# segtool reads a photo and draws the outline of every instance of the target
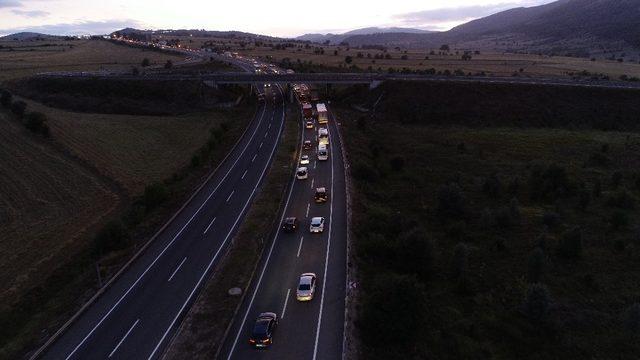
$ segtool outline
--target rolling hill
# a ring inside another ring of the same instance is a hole
[[[326,34],[307,34],[294,38],[297,40],[309,41],[321,43],[328,41],[333,44],[337,44],[351,37],[361,35],[377,35],[400,34],[404,34],[408,35],[413,34],[427,34],[429,31],[419,29],[394,27],[385,28],[375,27],[369,27],[349,31],[341,34],[334,34],[330,33]]]

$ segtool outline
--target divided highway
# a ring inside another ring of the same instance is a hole
[[[315,152],[318,141],[316,134],[319,126],[316,120],[314,128],[304,130],[304,140],[312,140],[313,150],[302,150],[311,158],[308,166],[309,174],[308,179],[296,180],[288,197],[283,217],[297,217],[300,222],[299,228],[293,233],[278,232],[267,249],[253,281],[223,347],[220,358],[227,359],[342,359],[345,302],[347,218],[346,210],[345,175],[340,140],[335,119],[330,119],[328,126],[330,134],[329,159],[325,161],[318,161]],[[263,312],[275,312],[279,318],[279,324],[275,332],[272,345],[266,350],[255,349],[248,343],[256,317]],[[297,302],[296,291],[300,274],[310,272],[317,274],[317,283],[314,298],[308,302]],[[309,233],[309,222],[312,217],[325,217],[324,233]],[[317,204],[313,201],[316,187],[326,187],[329,193],[329,202]]]
[[[267,89],[266,100],[259,108],[254,119],[239,142],[219,168],[151,244],[111,286],[43,352],[44,359],[158,359],[179,324],[182,317],[195,299],[197,292],[235,234],[270,165],[283,128],[285,112],[283,95],[279,86]]]

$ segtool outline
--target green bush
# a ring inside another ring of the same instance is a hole
[[[433,244],[424,231],[420,229],[413,229],[407,233],[401,235],[398,240],[395,253],[395,267],[400,272],[409,274],[413,273],[419,276],[422,281],[428,280],[431,276],[433,265]]]
[[[24,115],[27,108],[27,104],[23,101],[19,100],[18,101],[14,101],[11,105],[11,110],[14,114],[20,118],[22,118]]]
[[[552,164],[545,167],[538,165],[533,166],[529,179],[529,189],[531,198],[535,200],[544,199],[554,199],[571,196],[576,188],[570,179],[565,168],[556,164]]]
[[[97,256],[103,255],[112,251],[123,249],[128,245],[130,238],[122,222],[115,220],[106,224],[97,235],[94,240],[94,249]]]
[[[421,330],[424,324],[425,306],[424,302],[425,294],[423,285],[413,276],[385,273],[377,276],[367,290],[367,296],[362,299],[360,315],[357,325],[361,332],[363,343],[374,348],[395,345],[411,344],[421,334]]]
[[[609,224],[610,224],[612,229],[616,231],[619,230],[626,228],[629,224],[630,222],[628,214],[625,211],[621,210],[614,210],[611,215],[609,220]]]
[[[365,182],[370,182],[372,183],[377,181],[378,175],[375,169],[367,163],[362,161],[357,161],[353,167],[353,177],[357,180]]]
[[[0,103],[3,107],[8,108],[11,106],[13,97],[12,93],[7,90],[3,90],[1,91],[0,92]]]
[[[546,260],[543,250],[538,246],[532,253],[529,258],[528,264],[527,281],[530,283],[540,283],[543,277]]]
[[[582,230],[578,227],[576,227],[563,233],[560,239],[558,246],[558,254],[562,257],[568,259],[576,259],[581,257],[583,250],[583,239]]]
[[[142,200],[147,209],[151,210],[163,203],[169,196],[169,192],[167,188],[164,184],[160,183],[153,183],[146,186],[144,192]]]
[[[552,304],[552,300],[547,287],[539,283],[529,285],[523,305],[524,314],[532,321],[541,321],[546,317]]]
[[[403,170],[405,162],[404,158],[401,156],[394,156],[389,162],[389,163],[391,167],[395,172],[399,172]]]
[[[468,217],[468,204],[463,192],[457,184],[451,183],[440,187],[437,194],[437,208],[436,210],[439,217],[444,220],[460,219],[464,219]]]
[[[38,112],[32,112],[27,115],[25,126],[32,132],[40,134],[47,136],[49,135],[49,129],[47,123],[46,125],[47,118],[45,114]]]
[[[502,184],[500,180],[496,174],[494,174],[486,178],[482,186],[482,190],[485,194],[491,198],[497,198],[501,196],[502,190]]]
[[[191,164],[191,167],[195,168],[200,166],[203,163],[199,154],[196,154],[192,156],[190,164]]]

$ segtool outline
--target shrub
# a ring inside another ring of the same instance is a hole
[[[468,206],[467,201],[462,191],[458,185],[453,183],[447,185],[443,185],[438,191],[437,198],[437,213],[440,218],[445,220],[454,219],[463,219],[467,217],[468,213]]]
[[[547,287],[539,283],[529,285],[528,287],[523,305],[523,311],[528,318],[533,321],[541,321],[546,317],[552,304],[552,300]]]
[[[628,214],[624,211],[620,210],[616,210],[611,214],[609,222],[611,226],[612,229],[616,231],[619,230],[626,228],[629,224],[630,220]]]
[[[166,201],[169,195],[169,191],[165,185],[161,183],[153,183],[146,186],[144,190],[143,198],[143,202],[147,209],[152,209],[156,207]]]
[[[640,303],[635,303],[629,307],[626,311],[625,316],[624,323],[626,330],[634,334],[640,333]]]
[[[353,177],[357,180],[363,181],[364,182],[368,182],[372,183],[377,181],[378,175],[376,171],[372,166],[367,163],[363,161],[359,161],[354,164],[353,169]]]
[[[578,197],[579,197],[578,202],[578,206],[581,211],[585,211],[588,207],[591,201],[591,192],[590,192],[585,189],[583,189],[579,192]]]
[[[27,104],[23,101],[17,100],[19,101],[14,101],[11,105],[11,111],[16,115],[21,118],[23,117],[27,107]]]
[[[191,161],[191,167],[195,168],[200,166],[202,162],[202,161],[199,154],[196,154],[192,156]]]
[[[363,341],[368,345],[373,347],[408,344],[413,342],[421,332],[424,322],[425,307],[424,302],[424,287],[412,276],[392,274],[387,273],[380,275],[374,279],[367,292],[367,296],[363,298],[357,325],[361,332]]]
[[[124,226],[121,221],[114,220],[106,224],[97,235],[94,240],[94,249],[97,256],[99,256],[115,250],[119,250],[124,248],[128,245],[129,237]]]
[[[496,174],[494,174],[484,179],[482,187],[482,191],[488,196],[492,198],[497,198],[501,195],[502,189],[502,184],[500,180]]]
[[[48,137],[49,129],[46,123],[47,118],[45,114],[38,112],[32,112],[27,115],[26,123],[25,124],[26,128],[35,133],[42,134]]]
[[[606,204],[611,207],[618,207],[616,208],[631,210],[635,208],[636,198],[626,190],[622,189],[611,195],[607,198]]]
[[[13,97],[12,93],[7,90],[3,90],[1,91],[0,92],[0,103],[3,107],[8,108],[11,106]]]
[[[602,184],[600,180],[596,180],[594,183],[593,189],[592,191],[593,197],[598,198],[602,195]]]
[[[394,171],[398,172],[402,171],[404,166],[405,162],[404,158],[401,156],[394,156],[389,162],[391,167]]]
[[[576,259],[581,257],[583,249],[583,237],[582,232],[580,228],[576,227],[563,233],[560,239],[558,246],[558,254],[562,257],[569,259]]]
[[[611,179],[611,185],[614,190],[617,190],[618,188],[621,184],[623,179],[623,174],[619,171],[617,171],[613,173]]]
[[[543,251],[540,247],[536,247],[536,249],[532,253],[529,258],[528,265],[527,279],[529,283],[541,283],[543,275],[546,261],[545,256]]]
[[[150,60],[148,58],[144,58],[141,63],[142,68],[143,67],[147,67],[150,66]]]
[[[173,67],[173,63],[172,60],[167,60],[167,61],[164,66],[165,69],[170,69]]]
[[[400,237],[397,246],[395,263],[397,268],[400,272],[418,275],[423,282],[431,277],[433,262],[433,244],[424,231],[419,229],[413,229]]]
[[[556,164],[552,164],[544,168],[538,165],[533,167],[529,180],[530,194],[533,199],[553,199],[570,196],[574,190],[574,185],[570,180],[565,168]]]
[[[468,247],[463,243],[458,243],[454,249],[454,251],[451,262],[451,274],[454,279],[457,279],[465,275],[466,271],[467,273],[469,251]]]
[[[357,242],[359,256],[372,263],[383,264],[389,264],[390,257],[395,256],[393,244],[391,241],[387,240],[383,234],[373,232],[369,234]]]

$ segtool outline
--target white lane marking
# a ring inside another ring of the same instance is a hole
[[[287,291],[287,295],[286,295],[284,304],[281,317],[279,318],[284,319],[287,305],[290,294],[290,290],[292,289],[288,289]]]
[[[203,233],[203,235],[207,233],[210,228],[216,220],[216,217],[214,217],[207,227]]]
[[[299,247],[297,253],[297,257],[301,256],[300,255],[303,243],[303,239],[305,238],[301,237]]]
[[[328,277],[327,273],[328,271],[328,264],[330,252],[331,238],[332,230],[331,232],[332,227],[333,201],[331,201],[330,213],[329,218],[329,227],[327,244],[326,249],[325,261],[323,277],[323,283],[321,293],[320,310],[319,310],[314,349],[313,356],[313,360],[316,360],[318,349],[319,335],[321,327],[325,292],[326,288],[326,281]],[[334,167],[333,154],[335,153],[332,142],[331,156],[331,189],[330,194],[334,194]]]
[[[162,250],[136,280],[100,320],[73,350],[64,360],[69,360],[87,340],[115,309],[142,279],[169,248],[176,240],[184,230],[191,222],[218,189],[222,185],[236,165],[251,143],[262,123],[267,106],[264,106],[258,124],[251,135],[251,137],[227,172],[216,186],[193,214],[189,220]]]
[[[245,170],[241,178],[241,179],[245,179],[244,178],[246,175],[248,171],[249,170]]]
[[[187,257],[185,257],[176,268],[171,275],[168,280],[169,283],[173,278],[175,275],[179,270],[184,263],[186,261]]]
[[[113,355],[121,345],[131,332],[138,323],[139,321],[139,319],[137,319],[127,332],[126,332],[124,336],[108,356],[108,358],[111,358]]]
[[[264,143],[262,141],[259,146],[259,149],[261,149]]]
[[[309,202],[306,210],[306,216],[308,219],[310,207],[310,203]]]
[[[316,179],[312,179],[311,185],[311,189],[315,188],[314,187],[314,180]]]
[[[248,317],[249,313],[252,308],[256,296],[262,280],[269,264],[270,259],[276,244],[278,237],[279,233],[275,233],[274,237],[259,277],[258,279],[251,298],[233,343],[228,355],[227,360],[230,360],[232,356],[239,339],[241,333]],[[294,186],[291,186],[285,204],[285,208],[287,210],[293,190]],[[280,220],[279,224],[284,220],[285,212],[283,210]],[[283,110],[283,118],[284,116],[284,108]],[[284,98],[283,101],[284,104]]]
[[[272,124],[270,123],[269,122],[268,129],[270,129]],[[273,121],[273,118],[272,119]]]
[[[227,242],[231,234],[236,228],[244,213],[260,184],[269,165],[269,161],[266,161],[264,167],[256,184],[235,221],[220,246],[203,272],[187,298],[165,331],[163,335],[148,358],[149,360],[153,358],[180,316],[183,312],[202,282]],[[278,133],[281,134],[284,123],[284,114],[285,104],[283,98],[282,105],[282,119]],[[269,159],[273,158],[278,142],[275,142],[272,150]],[[284,215],[284,211],[279,222],[282,223]],[[288,197],[290,197],[293,186],[292,186]],[[284,207],[287,208],[288,200]],[[271,249],[273,251],[273,244]],[[245,321],[247,315],[245,315]]]
[[[266,138],[268,134],[268,131],[266,131],[263,138]]]
[[[261,115],[258,124],[254,130],[251,137],[240,154],[236,159],[225,175],[214,189],[203,202],[186,223],[156,257],[151,263],[136,280],[116,302],[80,342],[65,359],[66,360],[70,359],[85,342],[116,308],[156,263],[160,258],[182,233],[218,189],[224,182],[251,143],[261,124],[267,107],[265,106]]]
[[[230,194],[226,200],[226,202],[227,204],[233,195],[235,191],[234,189]]]
[[[256,153],[253,157],[251,162],[254,162],[257,156],[257,155]]]
[[[316,169],[317,161],[314,161],[314,169]]]

